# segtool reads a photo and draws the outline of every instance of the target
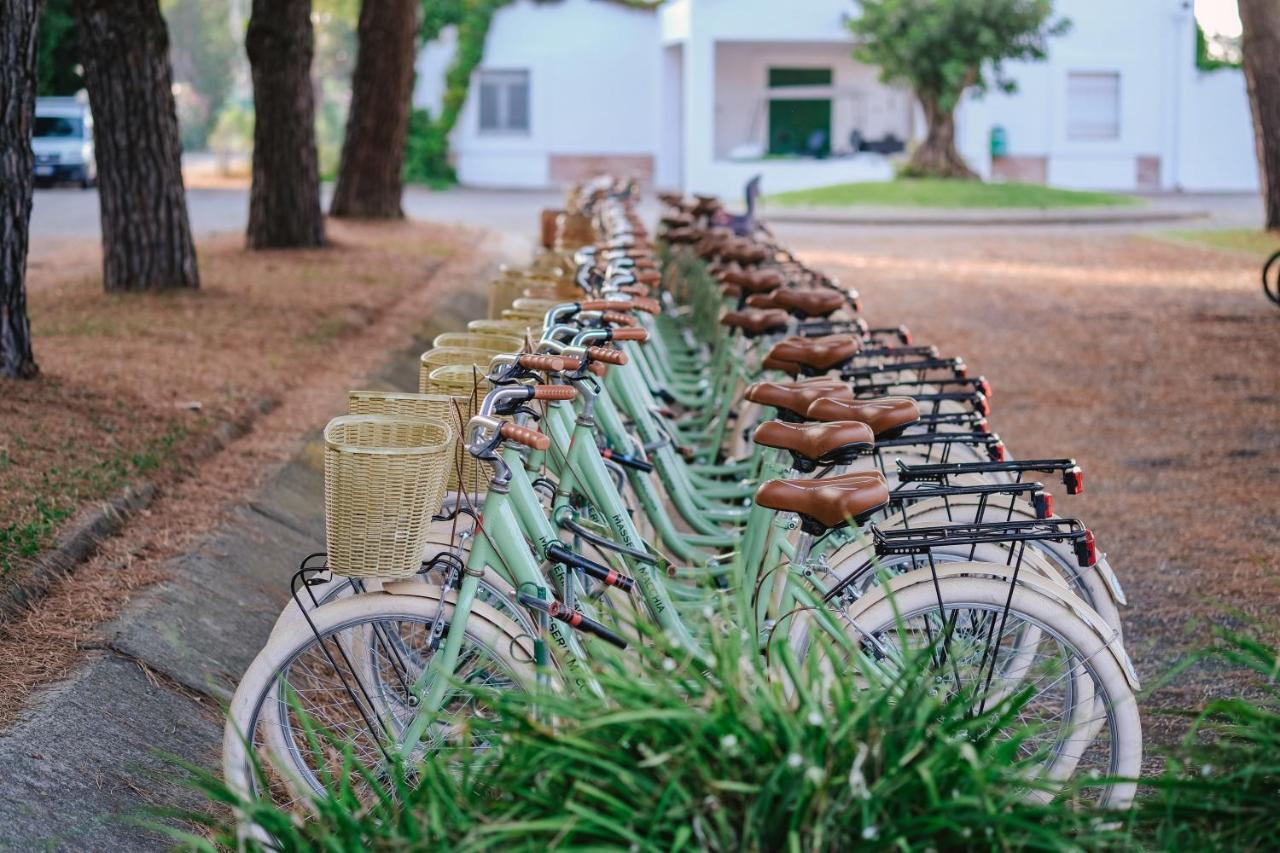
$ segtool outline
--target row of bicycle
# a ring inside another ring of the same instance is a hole
[[[762,225],[736,235],[715,198],[666,196],[656,235],[636,215],[636,187],[603,177],[573,191],[567,209],[545,224],[546,247],[527,270],[506,270],[488,317],[438,339],[422,357],[419,393],[352,392],[347,413],[326,427],[326,552],[308,557],[294,579],[292,600],[236,691],[226,726],[223,767],[231,784],[302,808],[328,790],[353,758],[363,766],[346,784],[376,787],[395,758],[460,762],[493,746],[470,735],[487,690],[598,690],[592,667],[636,642],[668,642],[692,658],[706,657],[710,634],[728,625],[754,638],[754,647],[827,668],[833,678],[891,678],[908,657],[925,650],[939,690],[963,695],[978,709],[1018,696],[1019,749],[1037,791],[1081,777],[1100,780],[1074,795],[1107,807],[1131,800],[1143,753],[1134,674],[1121,640],[1121,586],[1083,523],[1057,514],[1052,493],[1027,474],[1051,474],[1073,495],[1083,490],[1082,472],[1072,459],[1016,460],[988,425],[990,386],[957,359],[915,342],[905,327],[864,322],[857,294],[788,253]]]

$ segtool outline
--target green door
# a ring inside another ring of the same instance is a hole
[[[831,141],[831,101],[827,99],[770,99],[769,104],[769,153],[777,155],[814,155],[825,157],[830,153]],[[815,141],[818,145],[811,147]]]

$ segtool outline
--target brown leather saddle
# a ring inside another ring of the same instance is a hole
[[[809,338],[793,336],[778,342],[769,351],[762,363],[763,368],[780,370],[792,376],[821,374],[843,365],[855,356],[861,348],[861,341],[853,335],[830,335]]]
[[[890,494],[887,482],[880,472],[856,472],[835,477],[816,479],[770,480],[760,486],[755,495],[756,503],[763,507],[780,511],[797,513],[801,519],[803,531],[812,535],[821,535],[829,530],[843,527],[851,521],[859,523],[872,513],[888,503]]]
[[[859,421],[869,426],[877,438],[892,437],[919,420],[920,414],[915,399],[899,396],[862,400],[851,400],[834,397],[816,398],[806,410],[806,417],[811,420],[825,422]]]
[[[748,301],[749,307],[772,308],[781,308],[801,317],[827,317],[848,304],[844,295],[838,291],[828,288],[803,289],[799,288],[780,288],[769,293],[752,296]]]
[[[854,421],[804,424],[792,424],[779,421],[766,421],[756,429],[753,439],[756,444],[786,450],[792,454],[794,467],[803,472],[811,471],[819,465],[848,465],[859,454],[874,448],[874,432],[867,424]]]
[[[809,406],[818,399],[825,397],[853,401],[854,397],[852,390],[847,383],[837,379],[826,381],[820,381],[785,383],[763,382],[753,384],[747,388],[744,396],[748,401],[777,408],[784,419],[795,420],[805,419]]]
[[[791,322],[790,316],[785,311],[777,310],[744,309],[739,311],[731,311],[722,316],[720,321],[722,325],[740,330],[749,337],[786,330]]]

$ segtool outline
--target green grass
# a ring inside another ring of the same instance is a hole
[[[68,468],[52,467],[43,473],[38,496],[32,498],[19,514],[21,520],[0,525],[0,577],[11,571],[17,560],[34,558],[50,546],[60,526],[73,515],[83,502],[101,497],[122,486],[133,477],[155,471],[167,462],[179,464],[173,449],[187,433],[186,427],[174,424],[138,452],[113,454],[86,465]],[[13,463],[7,451],[0,451],[0,469],[10,467]]]
[[[1220,250],[1252,255],[1262,259],[1280,250],[1280,233],[1267,231],[1247,229],[1202,229],[1198,230],[1176,230],[1159,232],[1158,236],[1172,241]]]
[[[1137,198],[1109,193],[1066,190],[1032,184],[925,179],[900,179],[886,182],[848,183],[771,195],[766,203],[782,206],[840,207],[863,206],[946,208],[1005,208],[1040,209],[1129,206],[1142,203]]]

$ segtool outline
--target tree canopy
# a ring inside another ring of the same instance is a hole
[[[1066,33],[1071,23],[1063,18],[1053,19],[1053,0],[862,0],[860,13],[850,18],[849,27],[856,39],[855,57],[880,68],[882,81],[908,84],[922,97],[931,97],[943,110],[952,111],[966,90],[984,92],[993,86],[1008,93],[1016,89],[1014,81],[1002,73],[1005,60],[1043,60],[1047,55],[1049,38]]]
[[[976,178],[956,150],[954,112],[966,91],[982,93],[994,87],[1007,93],[1016,90],[1014,81],[1003,72],[1005,61],[1033,61],[1047,57],[1049,38],[1067,32],[1070,22],[1053,16],[1053,0],[861,0],[859,12],[847,23],[855,39],[854,57],[879,68],[883,82],[906,84],[913,89],[929,124],[925,142],[915,150],[905,172],[919,177]]]

